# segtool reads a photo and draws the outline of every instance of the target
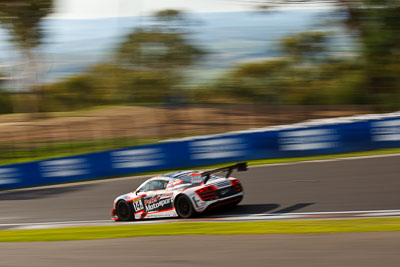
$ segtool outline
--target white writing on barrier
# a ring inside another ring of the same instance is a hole
[[[11,184],[17,183],[21,180],[18,179],[19,175],[18,170],[15,168],[1,168],[0,171],[0,185]]]
[[[43,177],[60,177],[77,176],[87,174],[89,173],[89,170],[87,160],[82,158],[77,158],[75,159],[66,159],[46,161],[40,163],[40,169]]]
[[[229,139],[219,139],[199,141],[192,142],[189,144],[191,153],[191,159],[209,159],[224,158],[235,157],[245,155],[247,147],[244,139],[238,138],[231,138]]]
[[[387,120],[389,121],[384,121],[374,122],[371,124],[371,128],[372,140],[375,141],[400,141],[400,120]]]
[[[284,151],[297,150],[303,150],[324,149],[331,148],[336,146],[338,141],[338,137],[335,130],[331,129],[313,129],[311,130],[307,130],[291,131],[283,132],[279,133],[279,140],[280,150]]]
[[[113,152],[111,153],[112,159],[112,164],[113,168],[134,168],[147,167],[161,165],[165,163],[164,156],[160,149],[154,148],[150,148],[148,149],[136,149],[120,151]]]

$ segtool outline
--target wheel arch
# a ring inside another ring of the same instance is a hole
[[[189,201],[191,208],[191,215],[188,217],[186,218],[194,217],[198,216],[200,212],[196,209],[196,204],[193,199],[191,195],[183,192],[182,192],[177,195],[176,196],[174,200],[174,208],[179,217],[181,217],[179,213],[177,203],[179,200],[180,199],[184,197],[185,198]]]
[[[174,204],[174,208],[176,208],[176,204],[178,199],[183,196],[185,196],[190,199],[190,197],[182,192],[181,192],[175,196],[173,204]]]
[[[118,218],[117,222],[118,221],[122,221],[120,217],[119,219],[117,208],[118,210],[118,204],[122,202],[125,202],[129,207],[128,209],[132,212],[134,212],[133,202],[128,200],[128,201],[125,199],[122,198],[118,200],[115,204],[115,213]],[[130,217],[129,221],[134,220],[135,220],[134,214],[131,214],[131,219]]]

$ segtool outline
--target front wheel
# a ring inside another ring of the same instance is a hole
[[[196,211],[194,209],[192,204],[190,200],[187,196],[183,195],[182,195],[180,196],[179,196],[175,203],[175,208],[177,213],[180,218],[190,218],[195,216],[196,215]]]
[[[116,213],[120,221],[130,221],[134,219],[134,215],[132,209],[132,205],[123,200],[122,200],[118,202],[116,208]]]

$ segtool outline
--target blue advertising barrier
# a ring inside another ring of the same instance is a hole
[[[343,153],[357,151],[400,147],[400,112],[382,115],[368,115],[364,116],[311,121],[292,125],[280,126],[208,136],[203,136],[163,142],[151,145],[135,147],[39,161],[33,162],[0,166],[0,189],[18,188],[85,180],[147,172],[171,169],[183,169],[196,166],[200,166],[247,160],[293,157]]]

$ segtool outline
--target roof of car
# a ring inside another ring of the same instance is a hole
[[[177,177],[182,175],[185,174],[196,172],[197,171],[190,170],[186,170],[188,171],[179,171],[171,173],[164,174],[164,176],[172,178],[177,178]]]
[[[154,176],[150,178],[147,180],[146,181],[146,182],[152,180],[167,180],[172,178],[170,177],[165,176],[161,175],[157,175],[159,176]]]

